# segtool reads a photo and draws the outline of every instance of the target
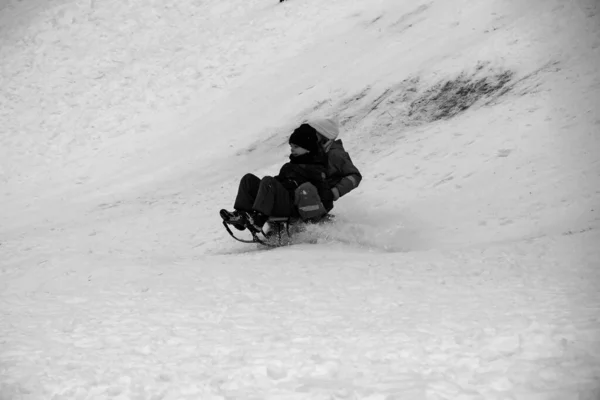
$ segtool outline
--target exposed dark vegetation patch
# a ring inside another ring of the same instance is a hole
[[[392,86],[382,89],[378,94],[371,86],[358,93],[347,97],[334,106],[342,125],[351,130],[369,116],[376,117],[377,131],[383,134],[390,129],[420,125],[440,120],[452,118],[472,108],[492,105],[510,92],[516,95],[522,95],[537,90],[542,81],[537,75],[549,70],[555,63],[550,63],[537,70],[516,79],[516,74],[511,70],[494,68],[487,62],[480,62],[468,72],[465,71],[459,74],[432,84],[417,76],[408,78]]]
[[[369,25],[370,24],[373,24],[380,20],[380,19],[384,16],[380,15],[379,16],[370,21]]]
[[[372,87],[368,86],[360,92],[345,99],[341,101],[340,106],[339,104],[338,109],[345,110],[355,104],[357,104],[370,93]],[[343,127],[351,118],[352,120],[352,115],[340,115],[340,123]]]
[[[354,95],[353,95],[346,99],[342,100],[341,105],[343,107],[353,103],[361,100],[365,97],[367,96],[371,89],[372,88],[368,86],[360,92]]]
[[[597,229],[597,228],[592,227],[588,227],[586,228],[585,228],[577,230],[569,230],[565,232],[562,233],[563,236],[567,236],[580,234],[584,233]]]
[[[298,115],[298,121],[304,121],[316,115],[324,115],[337,116],[344,130],[362,135],[386,137],[395,132],[401,136],[410,128],[436,121],[450,119],[473,108],[491,106],[503,100],[505,95],[521,96],[543,90],[544,75],[561,70],[557,62],[550,62],[533,71],[519,77],[509,69],[495,68],[488,62],[479,62],[474,68],[434,83],[424,81],[420,76],[413,76],[387,87],[367,86],[354,94],[350,94],[336,101],[330,98],[310,105]],[[265,133],[265,139],[258,141],[237,154],[239,155],[249,154],[260,148],[275,148],[287,145],[287,137],[294,127],[290,126]],[[373,122],[361,127],[361,122],[371,117]],[[510,149],[497,155],[504,158],[510,154]],[[414,13],[419,13],[425,10],[428,6],[420,6]]]
[[[482,98],[490,98],[499,92],[510,82],[514,75],[513,71],[503,71],[498,73],[478,78],[462,74],[453,79],[438,83],[434,85],[417,98],[410,103],[407,116],[411,119],[417,119],[424,122],[430,122],[442,119],[447,119],[467,110]]]

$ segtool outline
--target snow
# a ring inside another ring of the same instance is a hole
[[[0,399],[371,399],[565,399],[594,400],[600,398],[600,114],[600,15],[597,1],[403,1],[311,0],[149,1],[4,1],[0,6],[0,351]],[[364,177],[360,187],[335,203],[336,224],[310,229],[297,245],[268,251],[232,241],[223,229],[217,211],[232,206],[239,178],[245,173],[273,174],[287,158],[287,135],[303,118],[336,113],[343,122],[341,138]],[[506,91],[482,97],[467,110],[447,119],[433,119],[438,104],[425,94],[461,74],[476,79],[511,75]]]

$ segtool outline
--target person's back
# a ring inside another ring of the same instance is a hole
[[[333,192],[334,201],[358,187],[362,179],[362,175],[352,161],[350,156],[346,151],[341,140],[337,139],[339,133],[339,129],[337,120],[333,118],[316,118],[306,122],[315,129],[320,138],[320,142],[328,158],[327,181]]]

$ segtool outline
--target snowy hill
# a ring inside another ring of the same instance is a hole
[[[0,399],[403,399],[600,399],[600,156],[600,15],[597,1],[403,1],[230,0],[128,2],[123,1],[0,2],[0,289]],[[342,122],[341,138],[364,177],[359,188],[335,203],[336,225],[311,232],[320,242],[266,251],[231,241],[222,228],[217,210],[232,206],[239,178],[245,173],[274,174],[288,157],[287,136],[302,120],[314,115],[336,115]]]

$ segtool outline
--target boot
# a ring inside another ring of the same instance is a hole
[[[242,231],[246,229],[247,220],[246,213],[235,210],[232,212],[222,209],[220,213],[221,218],[227,223],[232,225],[238,230]]]

